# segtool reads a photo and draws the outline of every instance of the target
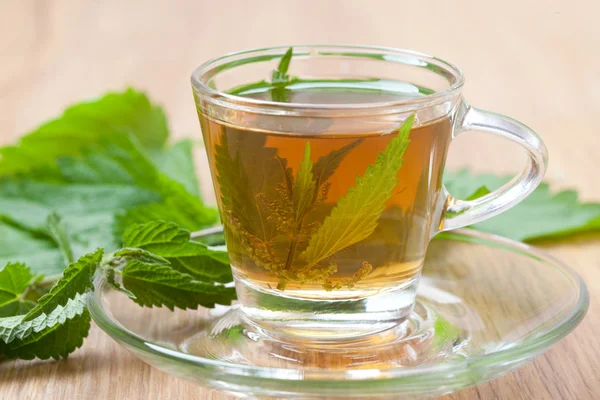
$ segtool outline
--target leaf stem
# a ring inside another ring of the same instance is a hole
[[[291,267],[293,262],[296,249],[297,245],[297,234],[298,233],[294,232],[290,245],[290,247],[286,261],[286,263],[283,269],[285,271],[289,270]]]
[[[306,216],[307,211],[305,211],[300,217],[298,222],[295,226],[293,231],[291,240],[290,247],[286,261],[286,263],[283,269],[284,271],[288,271],[292,267],[298,242],[298,236],[302,228],[303,223]]]
[[[62,224],[61,217],[53,210],[48,216],[46,221],[46,225],[49,233],[51,237],[54,241],[59,249],[62,256],[64,260],[66,265],[68,265],[73,262],[74,262],[74,258],[67,233],[66,233]]]

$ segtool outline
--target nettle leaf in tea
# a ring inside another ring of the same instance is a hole
[[[357,139],[322,156],[313,164],[311,160],[311,140],[305,140],[304,151],[295,177],[288,165],[288,160],[277,153],[277,149],[266,146],[266,135],[234,130],[229,130],[219,136],[220,143],[215,145],[216,172],[225,224],[228,229],[229,249],[235,259],[249,258],[259,267],[263,268],[278,278],[277,288],[283,290],[290,281],[297,283],[318,283],[327,290],[351,287],[371,272],[374,266],[367,260],[360,262],[352,276],[334,281],[329,278],[337,272],[337,265],[332,256],[370,236],[376,229],[380,217],[398,182],[397,175],[402,165],[414,116],[410,116],[402,126],[395,137],[377,157],[375,164],[368,166],[363,176],[358,176],[354,186],[332,206],[325,206],[331,184],[330,179],[346,155],[365,139]]]
[[[290,82],[290,77],[287,73],[291,60],[293,53],[293,49],[291,46],[284,55],[281,60],[276,70],[272,71],[272,78],[271,82],[274,88],[271,91],[271,100],[278,102],[285,102],[289,100],[288,95],[288,91],[286,87]]]
[[[293,177],[289,177],[288,193],[293,198],[294,204],[294,226],[301,226],[303,218],[309,210],[314,206],[315,200],[315,196],[316,184],[312,170],[314,166],[310,160],[310,144],[307,140],[302,161],[301,161],[296,180],[293,185],[291,185]],[[290,186],[293,190],[289,190]]]
[[[262,80],[248,84],[244,84],[227,90],[227,93],[237,95],[246,95],[258,90],[259,92],[264,89],[268,89],[269,99],[276,102],[289,102],[289,92],[287,86],[297,81],[297,78],[293,78],[289,76],[288,71],[292,56],[293,56],[293,49],[291,46],[282,57],[276,69],[271,72],[271,81]],[[214,85],[214,80],[210,82]]]
[[[355,187],[350,188],[347,194],[337,202],[331,213],[311,238],[308,247],[301,256],[308,262],[308,267],[315,265],[339,251],[366,238],[372,234],[385,207],[385,202],[391,197],[392,191],[398,182],[397,175],[403,163],[403,157],[409,143],[409,135],[414,119],[414,115],[407,119],[398,132],[398,136],[389,143],[384,151],[378,155],[376,163],[368,167],[364,175],[357,178]]]

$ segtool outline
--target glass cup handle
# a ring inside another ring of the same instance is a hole
[[[547,149],[540,137],[533,131],[519,122],[505,116],[477,109],[463,103],[457,122],[458,132],[474,130],[488,132],[509,139],[518,144],[524,149],[528,157],[526,166],[520,174],[500,188],[482,197],[472,200],[460,200],[455,198],[444,188],[446,199],[445,215],[441,225],[441,231],[456,229],[477,223],[492,217],[514,206],[531,193],[540,183],[544,175],[547,165]]]

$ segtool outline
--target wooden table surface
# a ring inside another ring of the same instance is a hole
[[[598,126],[593,123],[600,117],[600,3],[593,0],[572,2],[521,0],[497,2],[465,1],[308,1],[156,0],[136,1],[2,0],[0,10],[0,144],[8,143],[47,119],[57,115],[67,104],[131,85],[145,90],[167,109],[174,137],[200,136],[188,80],[191,70],[203,60],[234,50],[282,44],[323,43],[372,44],[414,49],[432,54],[460,65],[466,73],[465,97],[476,106],[512,116],[537,130],[548,145],[551,160],[547,178],[557,187],[575,187],[586,201],[600,201],[600,146]],[[94,325],[84,346],[65,361],[7,362],[0,364],[0,399],[224,399],[228,397],[198,387],[155,370],[120,348]],[[592,399],[600,397],[600,316],[598,312],[600,289],[600,238],[596,235],[545,248],[574,267],[586,281],[591,293],[591,308],[582,324],[563,341],[525,367],[502,378],[446,397],[450,399]],[[452,145],[449,167],[468,166],[480,171],[515,172],[522,160],[511,145],[485,135],[465,134]],[[199,166],[206,194],[211,192],[205,166]]]

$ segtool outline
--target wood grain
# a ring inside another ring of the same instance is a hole
[[[586,200],[600,200],[598,127],[594,124],[600,114],[600,25],[597,20],[600,4],[594,0],[572,2],[520,0],[497,2],[431,0],[426,2],[337,0],[269,1],[248,0],[118,1],[21,0],[0,2],[0,143],[9,143],[43,121],[58,114],[67,104],[131,85],[142,88],[166,107],[175,137],[200,136],[188,78],[193,67],[210,57],[243,48],[320,42],[370,44],[409,48],[427,52],[460,65],[468,76],[464,95],[476,106],[513,116],[540,132],[549,147],[551,162],[547,177],[558,187],[575,187]],[[84,346],[65,361],[7,362],[0,364],[0,399],[177,399],[181,398],[222,399],[227,398],[154,370],[117,346],[95,326]],[[452,399],[592,399],[600,397],[600,316],[597,311],[600,292],[600,238],[576,238],[567,244],[545,245],[553,254],[567,261],[585,278],[591,293],[591,307],[585,321],[569,336],[531,364],[510,375],[446,397]],[[452,145],[449,167],[468,166],[478,170],[514,172],[522,160],[511,145],[482,135],[465,134]],[[211,194],[206,167],[201,166],[205,194]]]

